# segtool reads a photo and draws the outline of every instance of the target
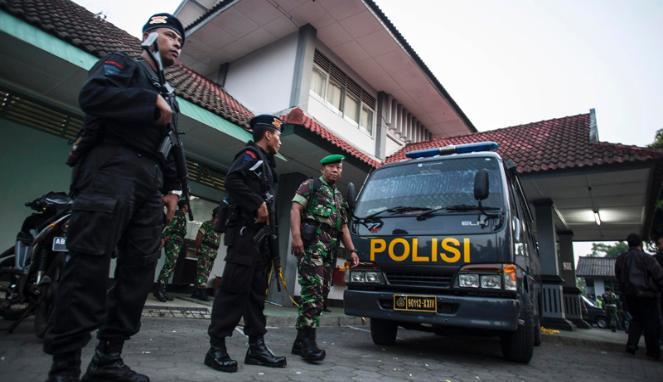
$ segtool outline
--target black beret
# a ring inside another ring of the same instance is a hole
[[[252,118],[249,123],[252,130],[256,132],[267,129],[278,131],[280,131],[283,124],[282,120],[274,115],[262,114],[263,115],[258,115]]]
[[[158,13],[151,16],[143,27],[143,33],[160,28],[168,28],[173,30],[179,34],[182,39],[182,46],[184,45],[185,39],[185,32],[184,28],[181,23],[174,15],[167,13]]]

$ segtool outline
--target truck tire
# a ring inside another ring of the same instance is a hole
[[[541,329],[540,318],[535,321],[537,322],[534,328],[534,346],[540,346],[542,342],[541,333]]]
[[[375,345],[393,345],[396,341],[398,326],[395,322],[384,320],[372,318],[370,320],[370,331],[371,337]]]
[[[608,327],[608,322],[606,317],[598,317],[596,323],[599,328],[604,329]]]
[[[505,334],[501,338],[502,353],[507,360],[526,364],[530,362],[533,354],[534,340],[534,325],[531,308],[527,307],[523,313],[521,320],[524,321],[522,325],[520,323],[516,331]]]

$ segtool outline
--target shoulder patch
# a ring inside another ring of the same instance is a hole
[[[251,150],[245,150],[244,154],[243,155],[243,159],[244,161],[255,160],[257,159],[257,155]]]

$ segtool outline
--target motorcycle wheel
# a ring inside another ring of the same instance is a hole
[[[11,294],[11,285],[16,282],[16,276],[12,271],[14,265],[15,257],[13,248],[9,248],[0,255],[0,315],[6,320],[14,321],[22,317],[28,306],[27,304],[18,304],[14,303],[10,300]]]
[[[58,253],[55,257],[49,267],[47,274],[51,279],[51,282],[40,287],[41,297],[39,302],[35,310],[34,328],[36,336],[41,339],[43,339],[47,330],[49,320],[54,308],[55,302],[55,296],[59,283],[63,265],[65,253]]]

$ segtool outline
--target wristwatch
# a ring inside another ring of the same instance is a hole
[[[357,253],[358,254],[357,250],[355,249],[353,249],[348,252],[353,253]]]

